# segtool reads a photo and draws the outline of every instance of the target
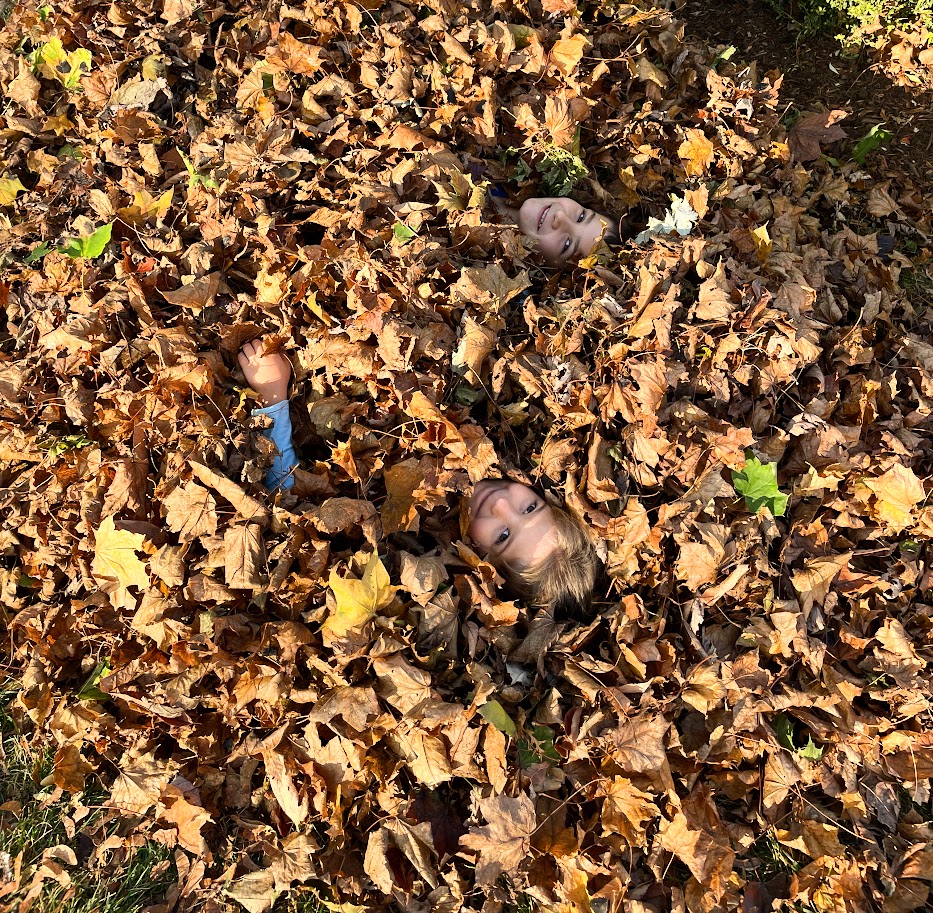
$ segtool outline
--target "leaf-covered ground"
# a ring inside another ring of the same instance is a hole
[[[497,1],[195,5],[193,0],[40,6],[31,1],[7,9],[0,42],[3,282],[0,333],[0,539],[8,664],[24,681],[16,707],[23,723],[55,747],[54,787],[73,794],[102,780],[109,813],[84,830],[97,864],[118,848],[158,840],[175,852],[177,909],[265,911],[295,884],[312,885],[334,909],[495,910],[517,896],[566,913],[763,910],[775,899],[813,911],[919,910],[933,878],[930,570],[933,379],[927,197],[875,152],[856,163],[840,111],[783,119],[778,72],[763,73],[689,45],[670,13],[647,4]],[[607,570],[593,621],[546,618],[513,601],[464,542],[459,492],[488,473],[522,474],[565,502],[599,536]],[[639,203],[654,217],[684,196],[701,218],[691,235],[629,246],[561,274],[545,271],[514,229],[497,225],[484,207],[484,181],[520,174],[527,192],[560,186],[605,209]],[[239,345],[265,332],[294,362],[293,411],[302,466],[291,494],[273,497],[260,485],[271,455],[235,365]],[[23,897],[11,866],[4,895]]]

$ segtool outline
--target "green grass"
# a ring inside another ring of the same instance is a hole
[[[0,811],[0,868],[5,878],[15,867],[16,858],[22,857],[22,876],[18,890],[4,899],[11,909],[18,907],[25,897],[46,849],[63,844],[69,846],[79,855],[79,837],[68,838],[63,819],[73,810],[76,801],[66,796],[53,800],[54,788],[41,785],[52,772],[52,753],[49,748],[35,749],[18,733],[9,707],[16,694],[16,688],[8,684],[0,688],[0,803],[15,803],[14,810]],[[137,913],[145,907],[164,898],[176,875],[172,852],[160,843],[149,841],[119,861],[114,857],[99,861],[64,867],[71,881],[66,887],[51,879],[44,880],[41,891],[26,909],[33,913]],[[90,807],[100,804],[106,793],[95,783],[81,795],[81,802]],[[100,833],[101,813],[93,813],[81,822],[82,831]]]
[[[320,901],[315,889],[303,887],[297,887],[278,898],[271,913],[328,913],[327,909]],[[237,904],[233,905],[238,911],[242,909]]]
[[[769,829],[766,833],[759,838],[749,851],[750,855],[755,858],[755,878],[760,881],[767,881],[781,874],[793,875],[799,871],[803,865],[798,854],[793,850],[782,845],[778,840],[773,829]]]

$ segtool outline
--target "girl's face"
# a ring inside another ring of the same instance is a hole
[[[608,226],[608,220],[593,210],[585,208],[570,198],[531,198],[525,201],[518,211],[517,221],[519,228],[524,235],[536,241],[545,259],[551,264],[560,264],[591,253]]]
[[[534,490],[525,485],[505,480],[487,480],[477,483],[469,503],[470,535],[476,544],[488,554],[502,559],[515,568],[521,569],[543,560],[556,546],[556,526],[551,508]]]

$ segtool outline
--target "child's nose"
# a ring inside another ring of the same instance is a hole
[[[490,498],[489,508],[490,514],[499,519],[506,519],[510,516],[511,510],[511,506],[505,492],[496,492]]]

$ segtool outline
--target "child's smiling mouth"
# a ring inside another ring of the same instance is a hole
[[[538,220],[537,227],[537,231],[540,232],[544,222],[545,217],[551,207],[552,204],[549,204],[542,210]]]

